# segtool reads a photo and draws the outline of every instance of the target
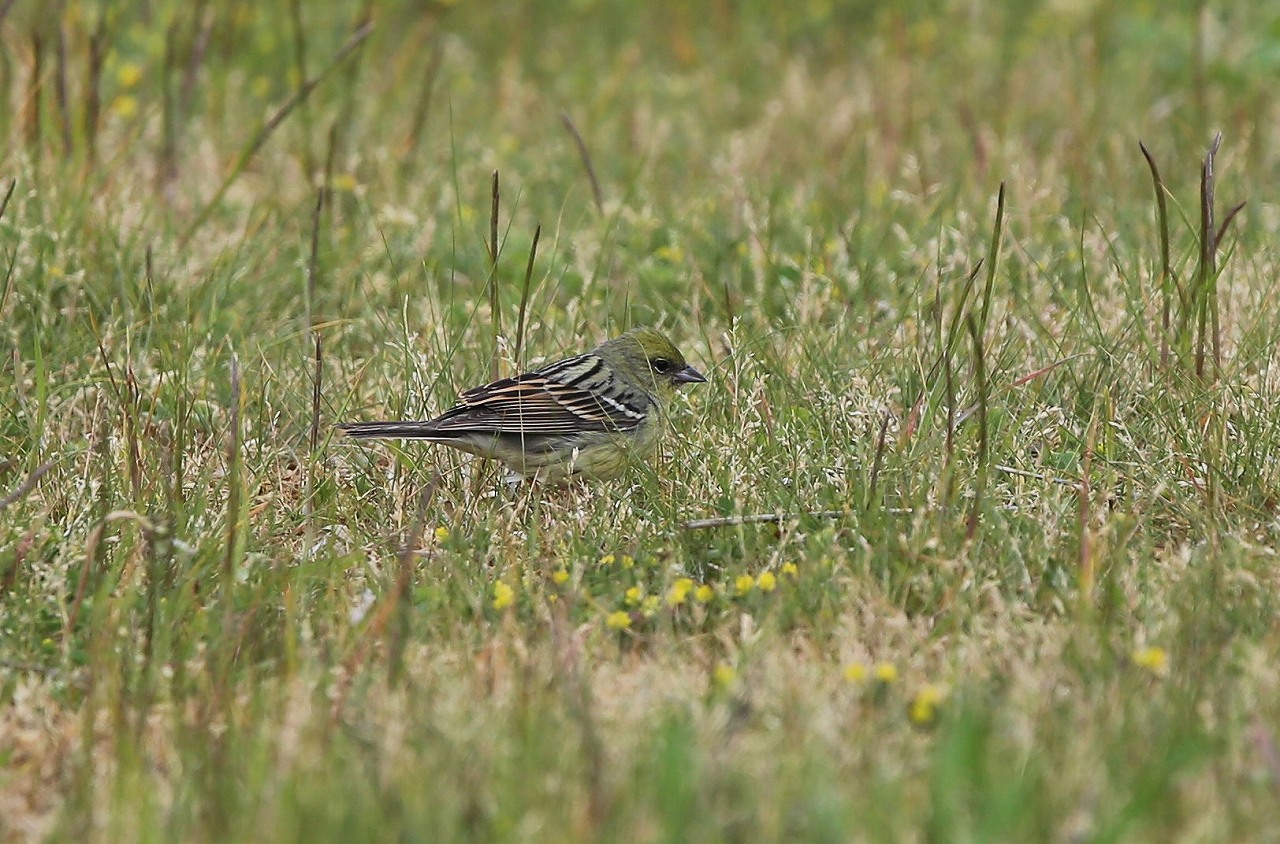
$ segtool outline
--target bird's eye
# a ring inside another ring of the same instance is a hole
[[[670,360],[663,358],[655,358],[650,361],[651,366],[653,370],[659,373],[665,374],[669,372],[674,368],[674,364]]]

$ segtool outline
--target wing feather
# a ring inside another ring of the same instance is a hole
[[[433,429],[443,434],[483,433],[534,436],[598,432],[621,432],[635,429],[646,419],[651,401],[645,395],[618,383],[603,360],[594,355],[588,354],[554,363],[536,371],[467,390],[460,397],[458,405],[430,423]]]

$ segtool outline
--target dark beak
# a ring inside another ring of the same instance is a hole
[[[673,379],[676,384],[694,383],[704,383],[707,379],[697,370],[691,366],[686,366],[685,368],[674,374]]]

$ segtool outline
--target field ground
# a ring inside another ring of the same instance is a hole
[[[0,372],[0,841],[788,841],[1262,841],[1280,830],[1280,459],[1279,256],[1280,9],[1274,4],[1073,2],[527,3],[78,2],[1,4],[0,193]],[[496,469],[439,447],[344,442],[334,422],[435,414],[467,386],[567,353],[637,324],[660,324],[710,379],[678,401],[660,461],[602,485],[508,490]],[[1138,140],[1151,151],[1166,202],[1167,273],[1155,182]],[[1212,202],[1201,203],[1202,165],[1218,131]],[[493,172],[501,174],[496,269],[490,255]]]

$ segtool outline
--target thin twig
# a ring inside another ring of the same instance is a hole
[[[318,260],[320,224],[326,195],[325,184],[317,188],[315,202],[313,208],[309,255],[306,273],[304,327],[303,325],[304,336],[308,341],[314,325],[314,305],[318,282]]]
[[[279,126],[299,104],[307,98],[317,85],[339,66],[366,40],[373,30],[373,22],[368,22],[359,28],[341,47],[326,66],[316,75],[304,81],[286,101],[266,120],[243,150],[212,197],[201,209],[179,239],[179,245],[185,245],[210,216],[252,159]]]
[[[519,365],[523,366],[523,354],[526,323],[527,309],[532,287],[532,279],[536,254],[541,232],[540,223],[535,229],[530,249],[519,306],[517,328],[514,353],[514,358]]]
[[[1197,272],[1196,297],[1197,336],[1196,340],[1195,373],[1198,378],[1204,378],[1205,348],[1207,344],[1207,321],[1210,309],[1211,289],[1216,273],[1216,244],[1214,239],[1217,233],[1214,217],[1214,204],[1215,184],[1214,161],[1223,137],[1219,131],[1215,137],[1204,159],[1202,166],[1200,201],[1201,218],[1199,263]]]
[[[56,49],[57,63],[55,85],[55,99],[63,143],[64,153],[69,158],[73,150],[73,139],[72,120],[70,112],[68,92],[68,75],[67,71],[68,59],[65,29],[60,25],[57,32]]]
[[[987,274],[980,317],[978,327],[984,335],[987,329],[995,276],[997,271],[1002,237],[1005,207],[1005,195],[1006,189],[1005,182],[1001,181],[999,186],[996,212],[989,249],[986,260]]]
[[[1162,306],[1161,366],[1167,366],[1169,357],[1172,296],[1170,286],[1173,282],[1171,264],[1166,190],[1153,155],[1143,142],[1139,141],[1140,148],[1148,164],[1151,173],[1157,206],[1157,221],[1160,240],[1161,266],[1159,284]]]
[[[1011,382],[1010,387],[1015,387],[1022,386],[1039,377],[1066,363],[1088,355],[1088,351],[1071,355],[1053,362],[1026,375],[1020,377]]]
[[[989,447],[987,403],[988,397],[987,392],[988,388],[986,372],[985,355],[981,332],[973,318],[970,314],[965,323],[973,344],[975,379],[977,383],[979,432],[978,469],[973,502],[966,532],[966,541],[972,541],[976,534],[978,526],[989,473],[987,459]]]
[[[437,38],[432,41],[432,48],[422,86],[401,151],[402,167],[409,163],[411,154],[417,149],[429,113],[436,81],[443,63],[444,51],[441,39]]]
[[[27,142],[32,151],[33,155],[39,152],[41,143],[42,113],[42,103],[41,90],[43,82],[43,41],[39,32],[34,30],[31,34],[31,47],[32,65],[25,106],[23,110]]]
[[[18,672],[38,673],[47,676],[52,676],[60,672],[58,668],[30,663],[5,659],[0,659],[0,669]]]
[[[683,529],[692,530],[765,523],[777,524],[808,517],[813,518],[840,518],[850,514],[845,510],[825,510],[797,513],[789,513],[783,512],[721,517],[691,520],[683,524]]]
[[[307,45],[304,22],[302,16],[302,0],[290,0],[288,5],[293,38],[294,53],[293,57],[295,70],[299,79],[305,79],[307,75]],[[313,177],[315,166],[311,144],[313,120],[309,106],[305,101],[298,105],[304,141],[302,146],[303,162],[303,169],[309,179]]]
[[[2,219],[16,188],[16,178],[12,178],[3,198],[0,202],[0,219]]]
[[[94,31],[89,38],[88,61],[86,67],[86,80],[84,88],[84,130],[86,141],[86,153],[85,168],[91,168],[96,161],[96,150],[98,126],[101,114],[101,87],[102,69],[105,58],[107,41],[106,25],[107,15],[100,14]]]
[[[876,449],[868,483],[868,492],[865,505],[869,508],[874,498],[878,483],[879,476],[883,465],[883,460],[886,448],[887,432],[891,418],[891,413],[887,409],[882,411],[882,422],[878,435]]]
[[[499,341],[501,330],[497,276],[499,251],[498,233],[500,209],[500,186],[499,171],[494,170],[492,178],[490,228],[490,273],[488,283],[488,295],[490,310],[491,336],[493,347],[493,354],[491,366],[491,375],[495,381],[499,376]]]
[[[1239,212],[1246,206],[1247,201],[1241,201],[1227,212],[1223,220],[1218,229],[1215,239],[1215,246],[1219,249],[1226,233],[1231,223]]]
[[[26,480],[11,493],[0,500],[0,513],[23,498],[33,490],[42,478],[54,465],[56,461],[50,460],[40,465],[30,474]]]
[[[317,448],[320,428],[320,411],[322,391],[323,358],[322,341],[322,336],[317,333],[314,338],[314,362],[311,424],[309,439],[309,449],[313,454]]]
[[[0,298],[0,318],[4,317],[10,297],[13,293],[14,285],[14,273],[19,246],[15,245],[11,254]],[[2,200],[0,200],[0,219],[2,219],[16,188],[16,178],[11,180]]]
[[[721,517],[691,520],[681,525],[684,530],[695,530],[756,524],[779,524],[804,518],[835,519],[851,515],[849,510],[823,510],[821,511],[805,511],[794,513],[783,512]],[[884,508],[883,512],[899,515],[913,513],[913,508]]]
[[[1005,474],[1048,482],[1065,486],[1077,486],[1077,481],[1071,479],[1061,478],[1046,475],[999,464],[995,464],[991,467],[997,471]]]
[[[560,118],[574,141],[582,161],[591,186],[595,203],[599,213],[603,215],[603,195],[586,144],[567,111],[563,111]]]
[[[1082,352],[1061,359],[1016,379],[1005,387],[1002,391],[1007,391],[1024,385],[1048,373],[1066,363],[1082,357],[1089,356],[1090,352]],[[980,404],[976,403],[958,412],[953,424],[958,428],[974,415],[980,408]]]

